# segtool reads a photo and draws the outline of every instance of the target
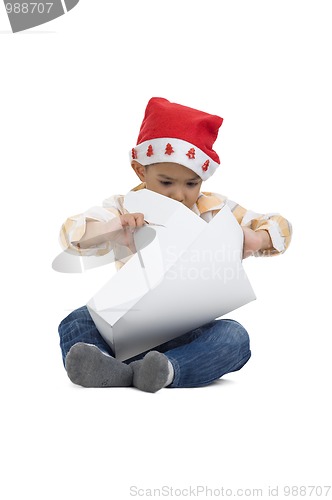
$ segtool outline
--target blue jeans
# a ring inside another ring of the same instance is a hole
[[[230,319],[222,319],[213,321],[152,349],[164,353],[171,362],[174,368],[174,379],[170,387],[197,387],[207,385],[226,374],[241,369],[251,356],[248,332],[237,322]],[[69,314],[59,325],[60,344],[64,363],[67,353],[74,344],[80,342],[92,344],[110,355],[115,356],[110,346],[106,343],[98,331],[86,307],[85,305]],[[146,352],[125,361],[126,364],[144,357]]]

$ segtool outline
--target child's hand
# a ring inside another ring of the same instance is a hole
[[[120,215],[118,220],[119,220],[122,229],[113,232],[112,239],[121,245],[126,246],[133,252],[136,252],[133,235],[135,228],[142,227],[145,223],[144,218],[144,214],[140,213],[127,213],[129,214]]]
[[[118,243],[118,244],[129,247],[134,252],[136,252],[133,236],[134,229],[144,225],[144,215],[141,213],[131,213],[112,218],[109,222],[92,221],[94,220],[87,221],[85,234],[83,236],[78,242],[74,242],[78,247],[83,249],[109,241]]]
[[[144,218],[144,214],[140,213],[129,213],[127,214],[121,215],[119,216],[121,224],[123,228],[128,228],[133,230],[137,227],[141,227],[145,224]]]
[[[242,227],[244,237],[243,258],[249,257],[259,250],[266,250],[272,248],[272,243],[269,234],[266,230],[261,230],[255,231],[247,227]]]

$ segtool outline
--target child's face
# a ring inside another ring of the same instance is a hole
[[[173,163],[158,163],[145,167],[133,160],[132,166],[141,181],[146,183],[146,188],[180,202],[190,209],[196,203],[200,190],[202,182],[201,178],[191,170],[179,164]]]

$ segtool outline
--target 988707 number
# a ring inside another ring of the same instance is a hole
[[[29,14],[37,13],[41,14],[45,13],[49,13],[54,3],[35,2],[37,3],[6,3],[6,10],[8,14],[14,13],[21,14],[26,14],[31,13]]]

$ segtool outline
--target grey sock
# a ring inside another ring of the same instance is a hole
[[[133,370],[133,385],[140,390],[154,393],[166,386],[169,379],[170,371],[168,358],[163,354],[156,351],[149,351],[142,360],[135,361],[129,364]]]
[[[73,383],[86,387],[127,387],[132,385],[132,379],[133,373],[131,367],[110,356],[106,355],[99,349],[96,346],[80,342],[73,345],[67,354],[65,364],[68,376]]]

